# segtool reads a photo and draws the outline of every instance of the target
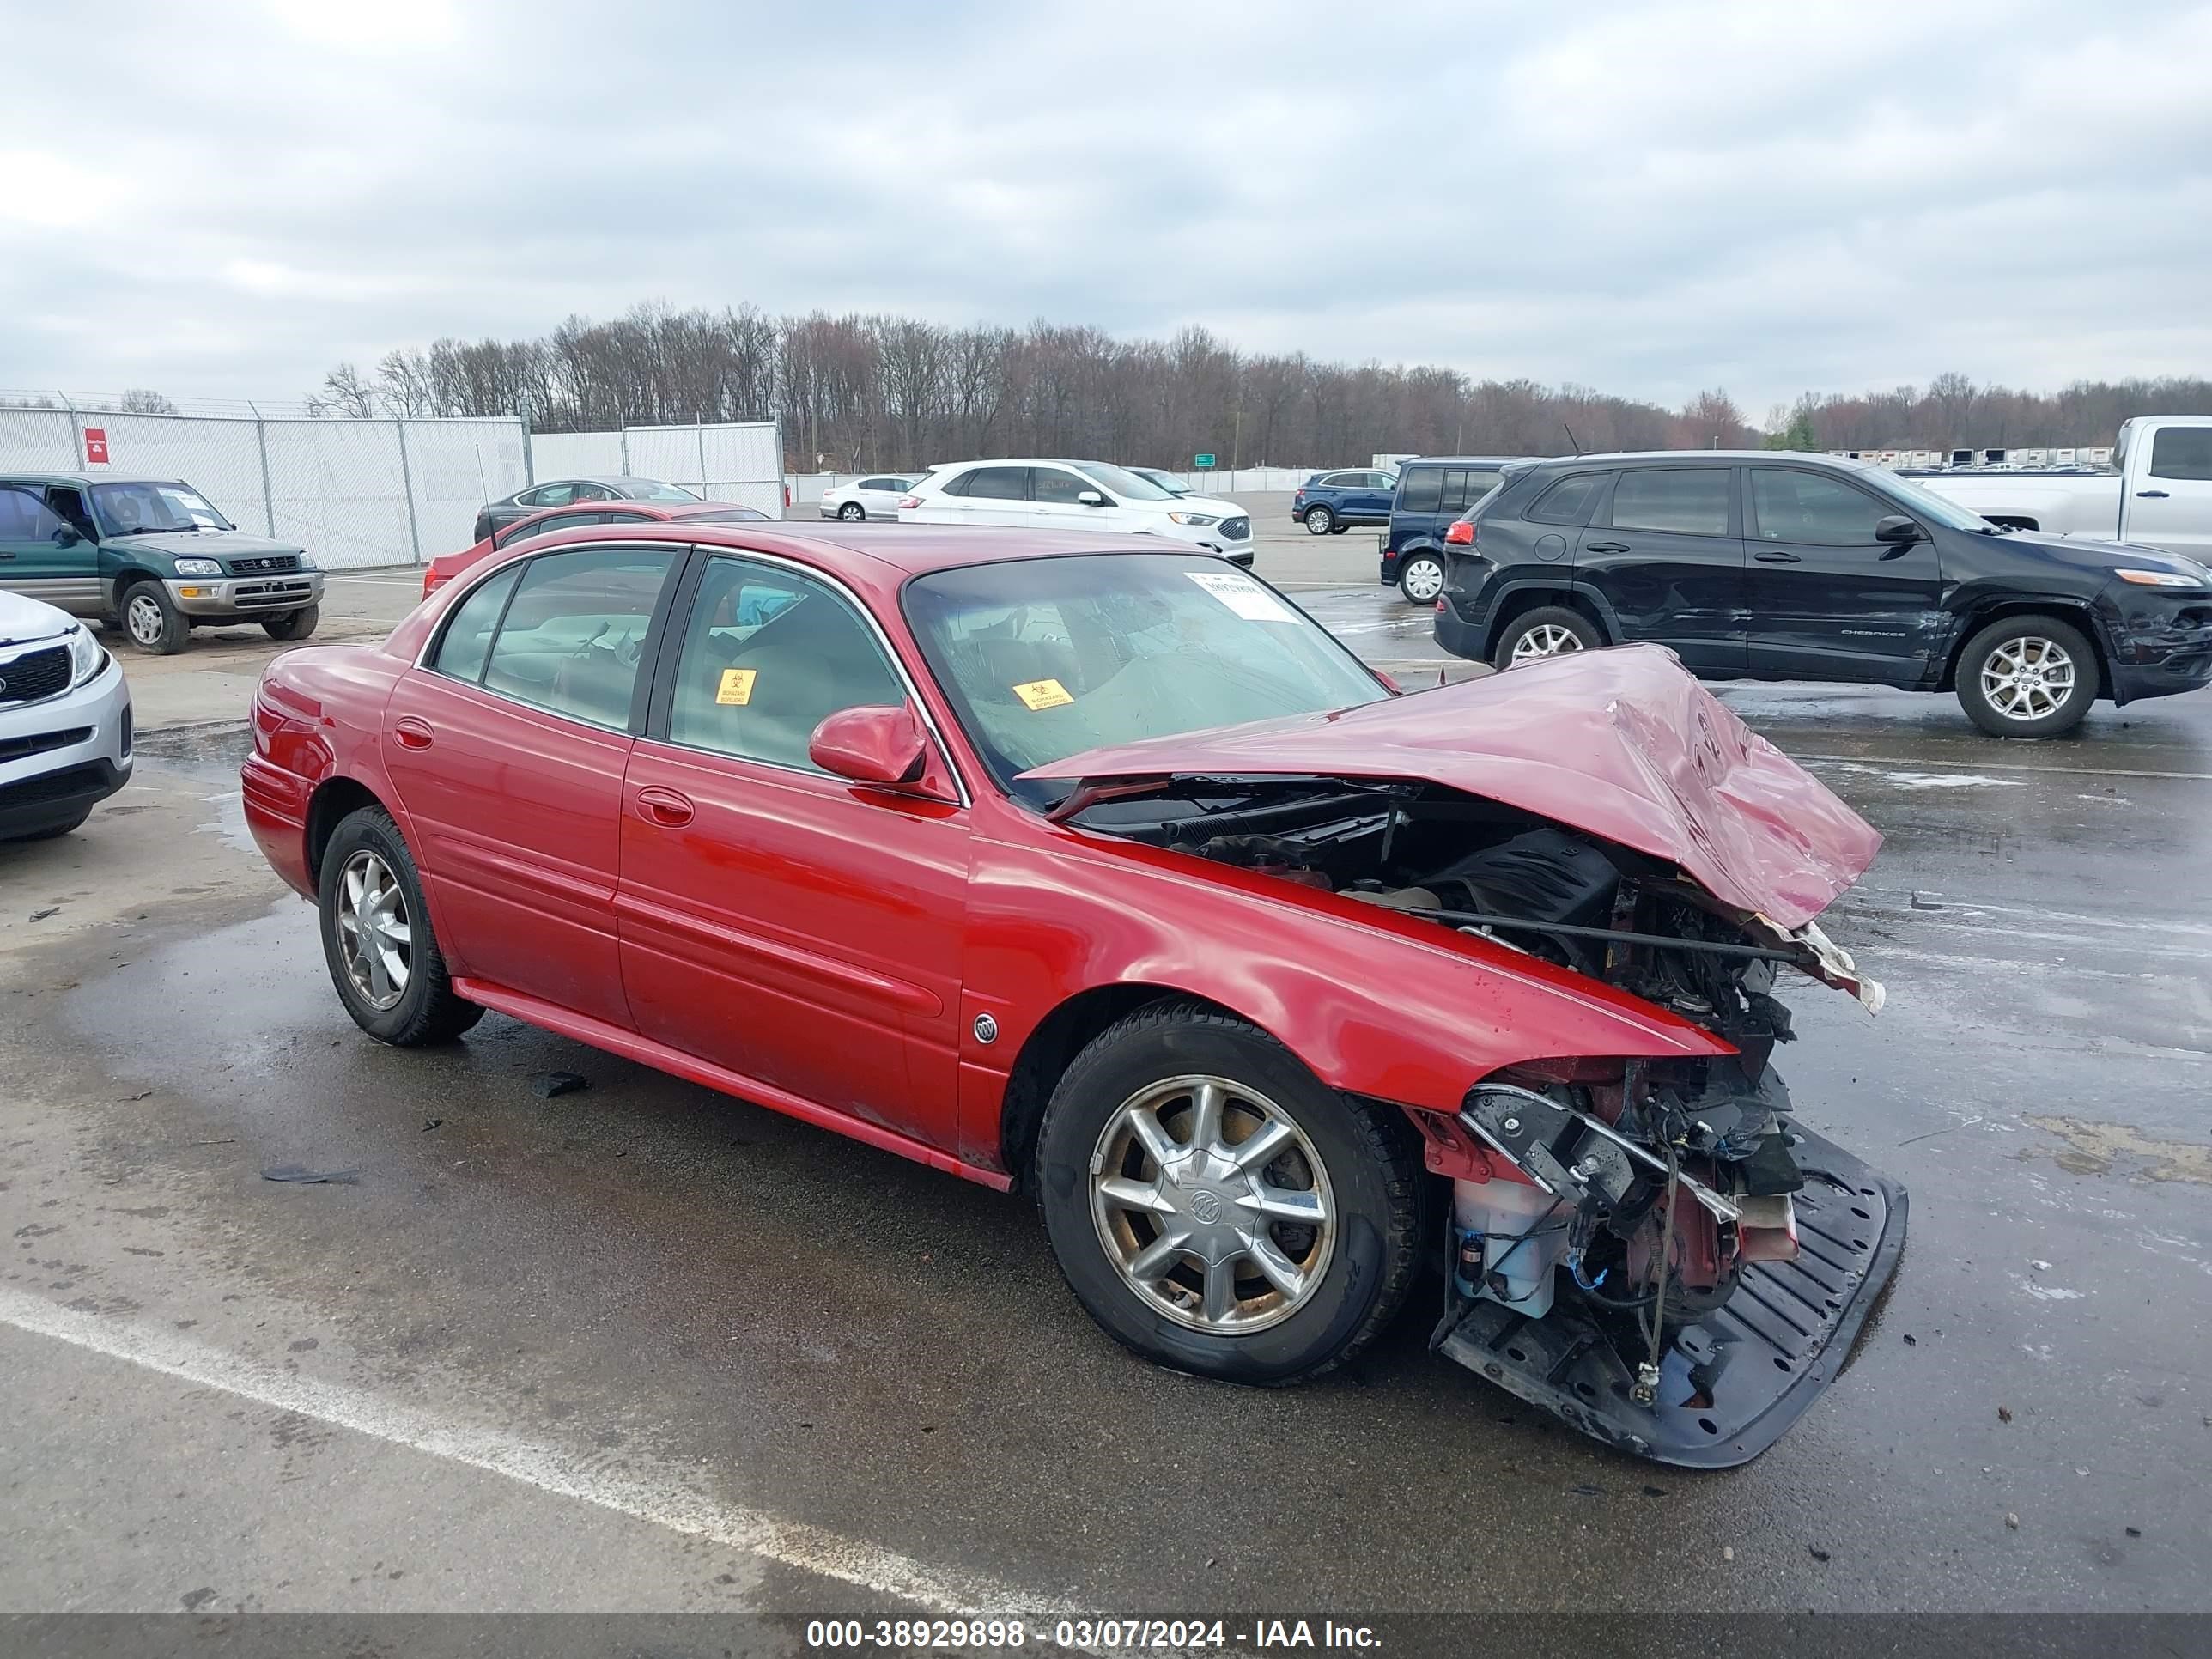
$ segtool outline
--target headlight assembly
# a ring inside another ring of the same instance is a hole
[[[80,623],[70,635],[67,642],[70,655],[72,690],[96,678],[108,664],[110,658],[89,631]]]
[[[195,557],[179,557],[173,561],[176,574],[180,576],[203,577],[221,575],[222,568],[216,560]]]
[[[1181,525],[1194,526],[1210,526],[1220,522],[1217,516],[1189,512],[1170,512],[1167,515],[1172,521]]]

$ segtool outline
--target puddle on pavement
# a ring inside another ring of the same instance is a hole
[[[174,781],[185,793],[197,793],[210,810],[210,817],[197,827],[199,833],[216,835],[235,849],[258,854],[258,849],[245,823],[239,787],[239,769],[252,748],[251,732],[244,722],[224,722],[160,729],[139,733],[134,743],[137,760],[148,771]]]
[[[2024,1121],[2065,1141],[2065,1149],[2054,1153],[2029,1151],[2021,1154],[2026,1158],[2049,1157],[2061,1168],[2079,1175],[2100,1176],[2113,1173],[2156,1182],[2180,1182],[2212,1186],[2212,1146],[2157,1139],[2125,1124],[2103,1123],[2063,1116],[2027,1116]]]

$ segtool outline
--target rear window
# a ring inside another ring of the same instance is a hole
[[[1433,513],[1438,509],[1442,494],[1443,473],[1439,468],[1409,468],[1401,474],[1395,506],[1398,511]]]
[[[1585,523],[1603,487],[1607,474],[1584,473],[1561,479],[1544,492],[1524,516],[1530,521],[1577,527]]]
[[[1731,469],[1717,467],[1638,470],[1621,473],[1613,493],[1611,524],[1618,529],[1713,536],[1728,534]]]
[[[2173,428],[2160,429],[2154,436],[2148,471],[2153,477],[2185,481],[2212,481],[2212,428]]]

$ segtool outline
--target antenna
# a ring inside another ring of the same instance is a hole
[[[1583,453],[1578,442],[1575,438],[1571,428],[1563,422],[1562,426],[1577,456]]]

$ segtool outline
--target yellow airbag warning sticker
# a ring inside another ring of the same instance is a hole
[[[715,702],[722,705],[743,705],[749,704],[757,671],[753,669],[726,669],[721,673]]]
[[[1036,711],[1072,703],[1074,698],[1056,678],[1047,678],[1034,682],[1015,684],[1011,689],[1029,709]]]

